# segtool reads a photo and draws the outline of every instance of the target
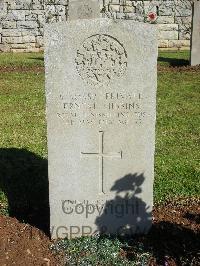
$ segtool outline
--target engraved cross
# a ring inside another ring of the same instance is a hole
[[[82,155],[89,157],[97,157],[99,160],[99,193],[102,194],[102,193],[105,194],[104,189],[104,158],[117,158],[122,159],[122,151],[114,153],[104,153],[104,133],[103,131],[99,131],[99,151],[97,152],[81,152],[81,156]]]

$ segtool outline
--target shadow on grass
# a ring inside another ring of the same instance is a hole
[[[5,194],[8,200],[8,209],[10,217],[15,217],[21,222],[28,223],[42,230],[47,234],[49,234],[49,219],[50,215],[49,206],[48,177],[47,162],[48,161],[27,150],[23,149],[9,148],[11,149],[0,149],[0,188]]]
[[[160,56],[159,58],[158,56],[158,62],[161,63],[167,63],[170,65],[168,66],[176,67],[189,66],[189,60],[183,59],[173,58],[169,58]]]
[[[42,56],[40,57],[31,57],[28,59],[35,60],[44,61],[44,57]]]

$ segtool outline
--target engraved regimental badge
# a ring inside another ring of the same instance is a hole
[[[105,85],[109,83],[111,79],[119,78],[124,74],[127,68],[127,54],[122,44],[116,39],[108,35],[102,35],[98,34],[89,37],[83,42],[81,46],[78,50],[75,60],[77,70],[82,79],[92,86],[97,87],[103,85]]]

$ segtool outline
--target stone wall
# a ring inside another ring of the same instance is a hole
[[[0,0],[0,17],[1,21],[0,28],[0,50],[3,51],[39,51],[43,44],[43,26],[45,22],[44,5],[43,1],[35,0]]]
[[[51,23],[57,21],[63,21],[67,20],[68,14],[68,0],[0,0],[0,51],[11,51],[15,52],[32,51],[39,51],[43,49],[43,27],[45,22]],[[99,0],[101,8],[102,17],[111,17],[114,19],[124,19],[142,21],[149,23],[157,23],[159,30],[159,47],[164,48],[188,48],[190,44],[191,18],[192,9],[190,0],[177,0],[143,1],[121,0]],[[154,22],[151,18],[150,13],[157,16]]]

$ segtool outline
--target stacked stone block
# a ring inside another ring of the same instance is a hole
[[[45,22],[50,23],[58,21],[66,21],[68,17],[68,4],[69,0],[0,0],[0,51],[7,51],[20,52],[39,51],[43,49],[43,29]],[[191,0],[157,0],[148,1],[116,0],[99,0],[102,17],[109,17],[117,20],[122,19],[132,20],[150,23],[154,23],[158,24],[159,34],[159,48],[188,48],[190,44],[191,22],[191,15],[192,11],[191,4]],[[157,16],[155,21],[149,20],[149,15],[152,11]]]

